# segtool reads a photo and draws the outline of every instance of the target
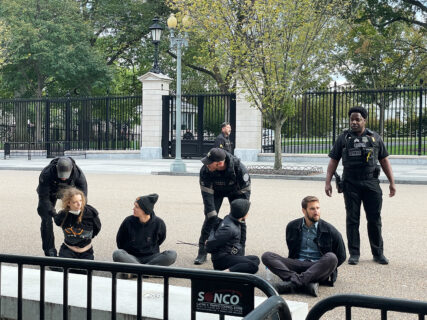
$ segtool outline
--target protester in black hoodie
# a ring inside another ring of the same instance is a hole
[[[70,188],[65,190],[61,199],[63,210],[54,216],[55,223],[62,228],[64,235],[64,242],[61,247],[58,256],[66,258],[85,259],[94,260],[94,253],[92,245],[92,240],[99,232],[101,228],[101,224],[98,212],[95,208],[87,204],[85,196],[83,192],[76,188]]]
[[[215,270],[223,270],[233,272],[241,272],[253,274],[257,273],[260,262],[259,257],[252,255],[244,256],[244,247],[242,243],[241,232],[242,224],[247,216],[249,210],[250,204],[249,200],[243,199],[236,199],[230,203],[230,214],[226,216],[217,229],[212,231],[205,245],[207,252],[211,253],[212,262]]]
[[[175,262],[177,254],[174,250],[167,250],[160,253],[160,246],[164,241],[166,237],[166,226],[163,220],[155,215],[153,208],[158,199],[158,194],[150,194],[150,195],[138,197],[134,204],[133,215],[125,218],[118,231],[116,239],[118,250],[113,251],[113,259],[115,262],[136,263],[154,265],[169,266]]]

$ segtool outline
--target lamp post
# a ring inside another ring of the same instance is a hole
[[[176,124],[175,129],[176,133],[175,137],[176,137],[175,159],[171,166],[171,172],[186,172],[186,166],[181,157],[181,49],[188,46],[188,35],[185,31],[183,35],[179,32],[174,33],[178,22],[174,14],[171,14],[167,21],[167,24],[170,31],[170,46],[172,50],[176,46],[177,66],[176,95]],[[188,17],[184,16],[182,23],[185,28],[189,26],[189,21]]]
[[[162,73],[159,66],[158,61],[158,48],[163,28],[159,23],[159,21],[158,17],[155,17],[152,21],[153,21],[153,23],[149,28],[151,32],[152,41],[155,47],[154,63],[153,67],[150,71],[158,74]]]

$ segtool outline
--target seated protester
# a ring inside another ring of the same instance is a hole
[[[86,199],[84,193],[79,189],[72,187],[65,190],[62,196],[62,206],[63,208],[58,214],[54,215],[54,222],[63,229],[64,235],[64,242],[61,247],[59,253],[59,257],[94,260],[94,253],[92,245],[92,240],[99,232],[101,228],[101,224],[98,212],[95,208],[90,205],[86,204]]]
[[[176,261],[177,255],[176,251],[170,250],[160,252],[159,246],[163,243],[166,238],[166,226],[163,220],[155,215],[154,210],[154,205],[157,201],[159,196],[156,194],[150,194],[150,195],[138,197],[134,203],[133,215],[125,218],[120,227],[117,234],[116,241],[118,249],[113,252],[113,259],[115,262],[136,263],[152,265],[168,266],[173,264]]]
[[[212,262],[215,270],[222,270],[234,272],[241,272],[253,274],[257,273],[260,262],[259,257],[251,255],[244,257],[244,247],[242,243],[241,232],[242,225],[247,217],[250,205],[250,201],[246,199],[236,199],[230,203],[230,214],[225,217],[216,230],[212,230],[208,239],[205,245],[207,252],[212,254],[211,255]]]
[[[272,284],[279,294],[300,292],[309,294],[318,297],[318,291],[319,283],[333,285],[337,277],[337,267],[341,265],[346,259],[346,255],[345,246],[340,232],[330,224],[325,221],[320,219],[320,211],[319,198],[312,196],[307,196],[302,201],[302,211],[304,215],[303,219],[299,218],[288,223],[286,230],[286,240],[289,252],[288,258],[283,257],[275,253],[267,252],[262,255],[262,261],[267,268],[273,273],[280,277],[282,281]]]

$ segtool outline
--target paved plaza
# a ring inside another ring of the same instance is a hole
[[[197,243],[203,219],[203,208],[197,174],[201,164],[196,160],[186,160],[189,175],[175,176],[156,173],[169,171],[170,160],[145,161],[137,160],[93,160],[77,159],[77,164],[82,167],[87,177],[89,190],[89,203],[99,210],[103,228],[98,237],[94,239],[95,260],[112,261],[111,254],[116,247],[115,241],[116,233],[123,219],[132,213],[133,202],[137,196],[155,193],[160,195],[154,211],[167,223],[168,236],[161,249],[173,249],[178,252],[177,267],[194,268],[212,268],[211,262],[201,266],[192,265],[198,250],[195,246],[176,244],[180,241]],[[398,183],[396,197],[388,198],[388,184],[383,183],[384,202],[382,213],[385,254],[390,260],[388,267],[373,263],[368,243],[365,218],[362,213],[361,226],[361,263],[355,267],[344,263],[339,269],[338,280],[334,287],[320,287],[320,298],[314,298],[303,295],[286,295],[286,299],[308,303],[310,307],[320,300],[334,294],[352,293],[410,299],[425,301],[427,282],[427,256],[425,246],[427,242],[427,217],[424,201],[427,194],[427,174],[424,164],[393,165]],[[345,239],[345,214],[343,196],[334,191],[333,198],[325,196],[323,178],[326,171],[326,162],[320,164],[324,169],[324,173],[306,180],[274,179],[264,179],[253,177],[250,215],[247,221],[248,226],[247,253],[261,256],[264,251],[273,251],[287,256],[285,240],[285,226],[291,220],[302,216],[300,202],[305,195],[317,195],[320,199],[322,218],[335,225]],[[0,198],[1,208],[0,241],[3,253],[30,255],[42,255],[40,232],[40,219],[36,213],[37,201],[36,189],[40,170],[50,159],[27,160],[19,159],[0,160]],[[353,311],[353,319],[369,319],[374,315],[379,318],[379,311]],[[327,319],[343,319],[343,309],[328,313]],[[63,236],[59,227],[55,227],[57,249],[61,244]],[[229,204],[225,201],[220,213],[221,218],[228,212]],[[407,319],[410,317],[392,313],[388,319]],[[258,276],[265,277],[265,271],[261,264]]]

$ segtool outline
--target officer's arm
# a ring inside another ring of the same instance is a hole
[[[87,185],[87,181],[83,172],[79,169],[80,176],[79,177],[75,182],[75,186],[84,193],[84,194],[87,199],[88,194]]]
[[[243,194],[248,201],[250,199],[251,189],[251,181],[249,173],[247,169],[243,163],[240,163],[239,170],[237,174],[237,176],[239,187],[239,193]]]
[[[50,215],[54,215],[56,212],[50,201],[50,194],[51,190],[50,185],[50,178],[48,174],[47,174],[43,171],[40,175],[39,180],[39,184],[37,190],[37,192],[39,196],[39,203],[40,201],[39,207],[41,207],[47,210],[47,211]]]
[[[389,159],[387,158],[389,157],[382,158],[384,159],[379,160],[381,166],[390,183],[389,188],[390,191],[389,196],[392,197],[395,195],[396,191],[395,183],[394,181],[394,177]]]
[[[331,158],[328,165],[325,182],[325,192],[327,196],[331,197],[332,195],[332,187],[331,183],[332,177],[336,170],[338,166],[339,161]]]
[[[214,192],[213,185],[209,178],[203,171],[203,166],[200,173],[200,177],[199,182],[203,201],[204,207],[204,213],[207,218],[211,218],[217,216],[217,213],[215,208],[214,199]]]

